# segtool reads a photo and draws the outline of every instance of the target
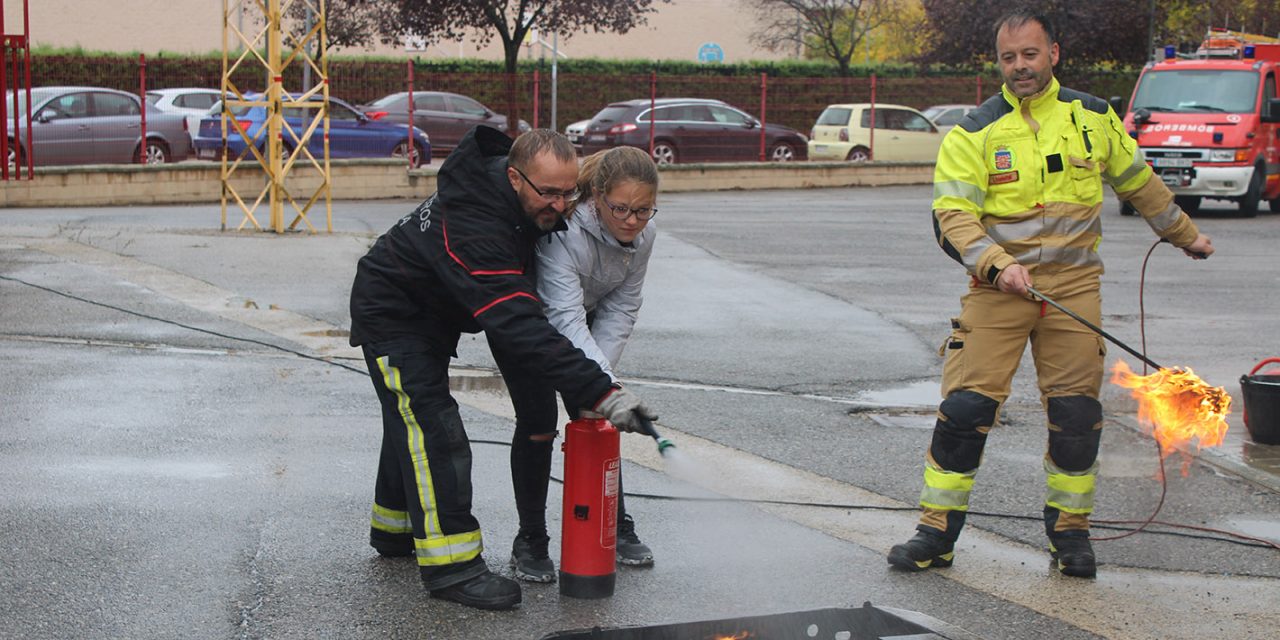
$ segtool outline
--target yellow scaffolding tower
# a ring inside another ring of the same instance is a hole
[[[222,230],[227,230],[228,200],[233,201],[245,215],[236,230],[251,224],[255,229],[264,230],[255,213],[265,199],[270,209],[269,228],[277,233],[285,232],[284,205],[287,201],[295,214],[287,229],[292,230],[303,222],[313,233],[317,231],[308,217],[313,206],[323,197],[326,217],[325,230],[332,233],[331,181],[329,143],[329,87],[327,69],[325,0],[224,0],[222,82]],[[235,188],[237,173],[260,167],[266,179],[249,204]],[[283,33],[282,18],[293,7],[300,7],[314,17],[314,22],[301,37]],[[306,65],[319,77],[313,86],[290,92],[285,86],[286,73],[293,64]],[[314,187],[302,205],[285,183],[294,166],[315,169],[320,179],[303,180],[303,186],[294,188],[301,196]],[[232,78],[238,74],[240,78],[265,76],[265,92],[246,91]],[[265,109],[266,122],[251,133],[251,120],[241,119],[257,108]],[[238,136],[244,144],[243,150],[230,159],[227,135]],[[318,128],[322,133],[322,157],[318,159],[308,147]],[[301,126],[295,131],[284,118],[301,115]],[[261,69],[263,76],[247,72],[254,68]],[[283,51],[284,43],[291,49],[286,57]],[[317,54],[309,52],[315,44]],[[237,52],[229,48],[234,42]]]

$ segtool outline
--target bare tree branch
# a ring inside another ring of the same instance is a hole
[[[842,74],[847,75],[853,54],[869,32],[884,24],[893,16],[896,3],[892,0],[745,0],[753,8],[762,26],[755,34],[762,46],[773,51],[790,47],[814,49],[840,66]]]

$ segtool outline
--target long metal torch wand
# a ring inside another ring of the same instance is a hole
[[[1037,298],[1068,315],[1102,337],[1108,340],[1155,369],[1163,369],[1165,368],[1145,356],[1079,315],[1046,296],[1034,288],[1028,286],[1027,291]]]

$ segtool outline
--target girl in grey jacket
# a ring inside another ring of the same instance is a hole
[[[619,147],[595,153],[584,161],[578,183],[582,196],[568,221],[568,230],[549,235],[537,244],[537,288],[547,316],[553,326],[617,382],[616,367],[635,324],[642,301],[642,289],[656,231],[649,221],[656,215],[657,168],[646,152],[630,147]],[[554,565],[549,557],[545,516],[552,448],[558,419],[555,392],[541,376],[534,375],[513,359],[498,356],[497,361],[509,389],[516,412],[516,427],[511,450],[512,477],[521,526],[510,559],[518,578],[548,583],[555,579]],[[636,537],[633,519],[626,514],[620,488],[618,522],[617,561],[630,565],[648,565],[653,563],[652,551]],[[571,418],[577,409],[569,407]]]

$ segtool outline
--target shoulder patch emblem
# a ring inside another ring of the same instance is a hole
[[[993,154],[993,167],[995,171],[1008,171],[1014,168],[1015,158],[1013,151],[1004,145],[996,148]]]

